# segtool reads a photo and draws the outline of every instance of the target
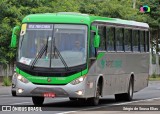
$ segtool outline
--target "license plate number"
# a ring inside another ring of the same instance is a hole
[[[42,94],[44,95],[42,96],[47,97],[51,97],[51,98],[55,97],[55,93],[47,92]]]

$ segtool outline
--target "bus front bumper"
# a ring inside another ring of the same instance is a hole
[[[24,83],[17,79],[16,82],[16,87],[11,89],[16,90],[16,95],[19,96],[27,97],[36,96],[42,96],[46,97],[44,95],[48,93],[48,94],[52,94],[56,95],[53,97],[64,97],[81,98],[86,98],[85,93],[85,81],[87,80],[85,80],[82,82],[78,84],[74,85],[73,85],[69,83],[65,85],[42,85],[34,84],[30,82],[26,83]],[[50,97],[49,95],[48,97]]]

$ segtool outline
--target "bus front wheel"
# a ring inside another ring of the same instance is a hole
[[[16,96],[16,91],[11,90],[13,91],[11,91],[12,96]]]
[[[100,90],[101,92],[100,87],[98,83],[96,91],[96,96],[92,98],[88,99],[90,100],[90,104],[95,106],[99,104],[100,94]]]
[[[33,96],[32,99],[34,105],[42,105],[44,101],[44,97]]]

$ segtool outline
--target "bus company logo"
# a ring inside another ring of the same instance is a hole
[[[100,66],[103,70],[105,67],[106,61],[102,59],[100,65]]]
[[[110,68],[121,68],[122,66],[122,61],[120,60],[107,60],[106,62],[106,66]]]
[[[98,64],[100,64],[98,66],[102,69],[106,68],[104,67],[113,68],[121,68],[122,66],[122,60],[117,59],[113,60],[110,60],[110,58],[107,58],[107,60],[102,59]]]
[[[51,82],[51,78],[48,78],[47,81],[50,82]]]

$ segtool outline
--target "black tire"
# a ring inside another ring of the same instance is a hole
[[[131,78],[130,81],[128,91],[128,93],[125,93],[125,98],[124,96],[125,100],[126,101],[131,101],[133,99],[133,95],[134,87],[133,78]]]
[[[72,101],[77,100],[77,98],[74,98],[70,97],[68,98]]]
[[[131,101],[133,98],[133,89],[134,91],[133,87],[134,89],[133,83],[133,79],[131,78],[129,83],[128,92],[126,93],[119,94],[115,94],[115,97],[116,101]]]
[[[33,96],[32,99],[33,104],[36,105],[42,105],[44,101],[44,97],[37,97]]]
[[[96,94],[96,96],[92,98],[88,99],[91,105],[96,106],[99,104],[100,94],[100,90],[101,92],[100,87],[101,86],[97,85]]]
[[[123,94],[115,94],[115,100],[118,101],[124,101],[124,97],[125,95],[124,94],[126,93],[121,93]]]
[[[16,91],[11,90],[13,91],[11,91],[12,96],[16,96]]]

